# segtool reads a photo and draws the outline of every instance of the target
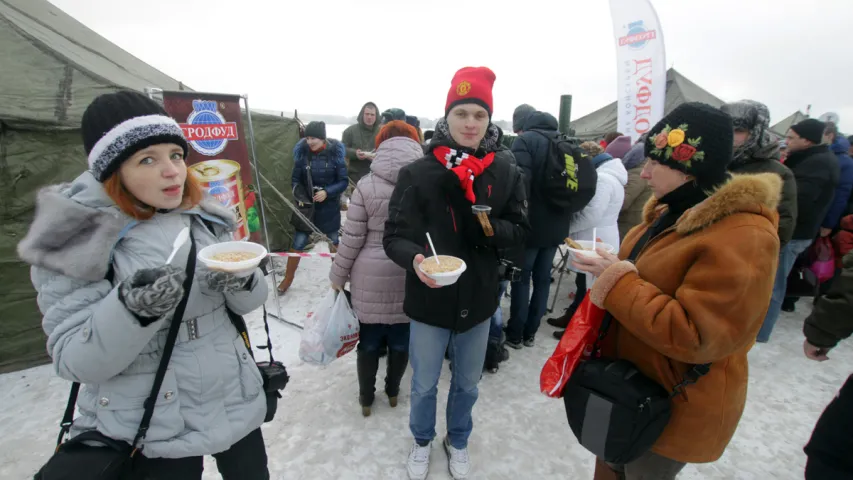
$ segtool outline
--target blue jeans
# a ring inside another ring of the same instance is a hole
[[[389,350],[394,351],[407,352],[409,347],[410,333],[410,327],[409,323],[390,324],[365,324],[360,322],[360,328],[358,350],[368,352],[378,352],[387,346]]]
[[[811,246],[813,240],[791,240],[787,245],[780,250],[779,261],[773,290],[768,311],[758,335],[757,341],[761,343],[766,343],[769,339],[780,314],[782,305],[787,287],[787,278],[791,271],[799,255]]]
[[[522,270],[520,282],[512,283],[510,317],[507,330],[507,340],[516,343],[533,338],[538,330],[541,319],[545,312],[550,291],[551,271],[557,247],[525,249],[525,263]],[[530,290],[531,277],[533,284],[533,292],[531,297]]]
[[[452,374],[446,413],[447,433],[450,444],[457,449],[467,448],[468,439],[473,429],[472,410],[478,398],[478,383],[483,372],[490,326],[490,322],[484,322],[461,334],[450,330],[431,326],[412,320],[410,326],[409,360],[413,370],[411,395],[410,428],[416,442],[424,446],[436,437],[437,387],[443,364],[445,351],[450,345]]]
[[[500,283],[499,296],[498,294],[499,303],[498,308],[490,320],[489,342],[493,342],[500,343],[503,335],[503,320],[502,309],[500,303],[501,300],[505,294],[509,283],[508,281],[503,281]]]
[[[297,251],[302,251],[308,245],[310,237],[310,233],[300,232],[295,232],[292,244],[292,250]],[[323,232],[332,241],[335,246],[337,246],[339,242],[339,231],[333,232]]]

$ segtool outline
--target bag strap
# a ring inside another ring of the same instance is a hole
[[[709,373],[710,369],[711,363],[695,365],[682,377],[682,381],[674,387],[669,396],[670,399],[680,394],[684,388],[689,385],[697,382],[699,378]],[[650,239],[652,230],[650,226],[634,246],[626,260],[634,262],[642,250]],[[610,312],[606,312],[602,321],[597,340],[593,351],[597,354],[600,350],[600,343],[606,335],[609,328],[612,323],[613,317]]]
[[[186,277],[183,284],[184,294],[180,302],[175,309],[162,355],[149,397],[144,403],[144,413],[136,435],[131,446],[132,450],[131,457],[138,451],[137,446],[146,436],[153,414],[157,398],[165,376],[184,315],[193,282],[196,263],[196,245],[191,231],[190,236],[191,245],[186,268]]]
[[[184,294],[173,314],[171,323],[162,355],[150,394],[144,403],[144,410],[142,419],[131,447],[131,456],[135,455],[139,449],[135,447],[144,438],[150,425],[159,391],[161,387],[180,328],[188,301],[191,288],[193,283],[196,263],[196,247],[191,230],[190,235],[191,246],[186,267],[186,278],[183,284]],[[60,426],[60,431],[57,441],[57,451],[63,439],[70,429],[76,408],[76,402],[81,384],[73,381],[64,414]],[[107,272],[106,279],[112,281],[114,274],[114,270],[111,264]]]
[[[254,357],[246,323],[243,317],[234,312],[226,306],[226,310],[230,320],[237,330],[244,342],[250,354]],[[257,346],[260,349],[265,349],[268,351],[270,364],[274,363],[273,349],[266,306],[262,305],[264,325],[267,339],[266,345]]]

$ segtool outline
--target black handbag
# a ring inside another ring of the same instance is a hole
[[[641,372],[630,361],[600,358],[600,345],[613,321],[612,315],[607,313],[602,322],[591,359],[582,362],[573,373],[563,391],[563,396],[568,422],[573,433],[581,445],[594,454],[609,463],[623,465],[632,462],[650,450],[669,423],[672,398],[680,394],[684,387],[695,382],[709,372],[710,364],[697,365],[687,372],[680,383],[670,392]],[[638,241],[628,258],[633,261],[648,241],[649,231]]]
[[[313,223],[315,206],[313,199],[314,191],[311,171],[310,162],[306,165],[305,174],[305,183],[300,183],[295,186],[292,191],[297,207],[298,212]],[[290,221],[297,232],[310,233],[314,231],[309,224],[294,212]]]
[[[144,411],[138,430],[132,443],[110,438],[95,430],[84,432],[71,439],[64,441],[72,425],[80,383],[73,382],[61,424],[55,452],[43,467],[34,475],[34,480],[141,480],[145,478],[145,472],[140,470],[135,460],[143,448],[138,445],[146,436],[154,411],[155,404],[169,363],[188,301],[190,291],[193,283],[196,261],[196,247],[191,235],[191,246],[186,267],[186,278],[183,284],[184,294],[174,312],[163,351],[149,396],[144,403]],[[111,266],[106,278],[112,281],[113,271]]]

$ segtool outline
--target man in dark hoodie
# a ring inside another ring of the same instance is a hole
[[[379,111],[375,103],[367,102],[362,108],[357,119],[357,123],[347,128],[342,135],[342,142],[346,147],[349,177],[353,183],[357,183],[362,177],[370,172],[370,159],[369,152],[375,150],[375,139],[381,127],[378,117]]]
[[[512,151],[519,167],[523,170],[528,194],[531,231],[526,243],[520,281],[513,283],[511,313],[507,328],[506,346],[517,349],[534,346],[534,338],[546,308],[550,287],[550,273],[558,246],[563,243],[569,232],[569,215],[549,208],[537,183],[551,150],[551,136],[556,135],[558,130],[558,121],[553,115],[543,112],[533,112],[527,116],[520,135],[513,144]],[[532,298],[530,291],[531,278],[533,283]]]
[[[825,123],[815,119],[806,119],[792,126],[786,134],[787,148],[789,152],[785,165],[793,172],[797,186],[797,211],[795,225],[791,240],[780,250],[779,270],[770,303],[769,309],[757,338],[758,343],[767,343],[780,314],[787,287],[787,278],[794,265],[796,258],[809,247],[817,236],[822,223],[831,206],[839,180],[840,170],[837,160],[827,145],[822,144]]]

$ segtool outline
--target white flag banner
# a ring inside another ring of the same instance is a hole
[[[635,141],[643,134],[647,132],[664,116],[666,85],[666,63],[663,33],[656,13],[650,0],[610,0],[610,6],[617,51],[618,93],[618,108],[617,131],[629,136]]]

